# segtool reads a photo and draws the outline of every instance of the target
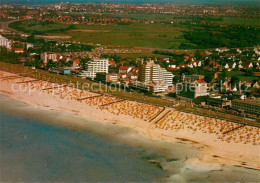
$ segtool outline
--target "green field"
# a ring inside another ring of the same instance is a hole
[[[153,57],[160,58],[160,57],[164,58],[166,56],[164,55],[157,54],[151,53],[147,53],[143,52],[145,53],[124,53],[108,54],[111,55],[116,55],[123,59],[134,59],[147,57],[148,58]]]
[[[137,47],[160,48],[166,48],[172,47],[176,48],[185,40],[177,38],[182,35],[182,31],[187,29],[183,27],[175,27],[171,25],[167,25],[151,24],[147,25],[139,23],[128,25],[77,25],[76,29],[83,31],[72,31],[74,30],[67,31],[66,35],[70,35],[73,40],[90,43],[96,43],[94,44],[101,43],[102,45],[115,46],[115,45],[122,46]],[[89,30],[91,32],[85,32]]]
[[[37,34],[44,35],[48,33],[58,33],[67,31],[75,27],[73,25],[63,24],[52,23],[35,21],[36,20],[29,20],[27,21],[17,21],[9,24],[9,27],[17,30],[20,31],[27,33]]]
[[[236,25],[251,25],[259,27],[258,18],[249,18],[227,17],[220,18],[216,17],[200,18],[202,17],[175,17],[171,15],[165,15],[147,14],[143,15],[137,14],[132,14],[127,17],[135,18],[139,20],[155,20],[169,22],[173,21],[173,24],[157,24],[133,23],[129,25],[89,25],[85,24],[81,25],[73,25],[53,23],[43,22],[32,20],[15,22],[10,24],[10,27],[20,31],[37,35],[62,36],[69,36],[72,41],[77,41],[83,43],[88,43],[99,44],[107,46],[120,46],[162,49],[201,49],[221,47],[229,47],[233,46],[238,47],[250,47],[257,44],[259,34],[257,29],[253,28],[247,30],[247,28],[230,27],[224,28],[219,27],[219,24]],[[198,22],[202,20],[203,19],[214,24],[209,27],[198,24],[194,25],[187,23],[181,23],[179,22],[193,21]]]
[[[115,17],[120,18],[124,17],[125,18],[129,18],[141,21],[151,21],[158,22],[156,21],[172,22],[176,22],[195,21],[202,20],[209,21],[209,22],[222,24],[225,23],[225,24],[240,25],[257,26],[259,27],[260,16],[255,15],[255,17],[218,17],[208,16],[203,17],[199,16],[195,16],[187,15],[188,16],[182,15],[162,14],[150,13],[142,14],[128,13],[130,14],[123,13],[121,14],[115,14],[111,15],[109,14],[105,14],[102,16],[111,17]],[[71,15],[76,14],[81,15],[85,12],[78,12],[80,13],[73,12]],[[90,14],[83,14],[87,16],[93,16]]]
[[[120,46],[137,47],[160,48],[178,48],[180,44],[185,40],[179,37],[184,33],[182,32],[188,30],[182,26],[176,27],[172,25],[168,24],[160,25],[162,24],[151,24],[147,25],[142,23],[138,23],[127,25],[73,25],[73,30],[69,25],[57,24],[53,23],[49,24],[38,24],[27,21],[20,23],[15,22],[11,24],[11,27],[16,29],[22,31],[35,34],[39,33],[43,35],[68,36],[72,36],[71,40],[75,41],[79,41],[83,43],[89,43],[100,44],[108,46]]]
[[[258,77],[254,76],[247,76],[245,75],[246,73],[242,71],[229,71],[228,73],[227,71],[227,76],[229,77],[236,76],[238,77],[240,81],[249,81],[258,80]]]

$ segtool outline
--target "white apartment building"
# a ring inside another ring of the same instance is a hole
[[[194,98],[201,96],[207,96],[208,94],[208,87],[207,83],[203,80],[198,80],[194,82],[195,86],[195,94]]]
[[[151,61],[145,61],[141,60],[140,62],[139,60],[139,67],[138,78],[139,82],[138,82],[133,86],[137,88],[155,93],[162,93],[166,91],[169,87],[173,85],[173,79],[174,75],[170,72],[163,68],[161,68],[159,64],[154,64],[154,61],[150,60]]]
[[[0,46],[6,47],[7,49],[11,49],[11,42],[6,38],[1,35],[0,36]]]
[[[168,72],[165,68],[161,68],[159,64],[154,64],[154,61],[150,60],[152,61],[139,61],[139,65],[138,80],[142,82],[160,81],[162,81],[168,84],[169,86],[173,84],[173,79],[174,75],[170,72]]]
[[[96,78],[96,73],[108,73],[108,60],[110,59],[93,59],[93,60],[86,63],[86,70],[80,72],[78,76],[80,77],[89,78],[93,79]]]
[[[47,61],[49,60],[53,60],[55,62],[59,60],[59,58],[57,57],[59,57],[57,53],[47,52],[45,52],[41,54],[41,60],[45,63],[49,62]]]
[[[190,82],[186,82],[178,83],[176,86],[176,93],[178,97],[183,97],[187,98],[194,99],[200,96],[207,96],[209,94],[208,91],[208,87],[207,83],[203,80],[197,80]]]
[[[173,80],[174,76],[171,72],[168,72],[165,68],[161,68],[162,74],[162,80],[170,86],[174,85],[173,84]]]

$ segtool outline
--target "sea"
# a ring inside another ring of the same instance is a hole
[[[197,182],[260,182],[260,171],[258,170],[228,165],[213,165],[207,166],[192,164],[190,160],[194,160],[198,161],[201,156],[199,150],[189,145],[178,143],[170,143],[151,139],[143,134],[138,133],[137,131],[111,124],[106,124],[76,115],[54,110],[35,107],[19,101],[8,98],[4,95],[0,95],[0,182],[176,182],[180,183]],[[72,125],[78,121],[86,125],[79,128]]]
[[[0,182],[54,182],[108,182],[148,182],[157,181],[166,176],[166,173],[156,166],[151,164],[144,160],[145,154],[140,150],[107,140],[105,138],[90,132],[83,134],[78,132],[47,125],[38,120],[26,119],[17,115],[0,112],[1,125],[0,142],[1,148],[0,167],[1,175]]]

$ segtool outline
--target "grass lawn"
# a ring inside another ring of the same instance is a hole
[[[147,25],[139,23],[129,25],[76,25],[76,29],[79,31],[71,30],[66,32],[66,35],[72,36],[72,40],[80,41],[82,42],[99,44],[111,46],[123,46],[136,47],[159,48],[165,48],[167,49],[171,47],[176,48],[185,40],[178,38],[182,35],[182,31],[187,29],[183,27],[174,27],[173,25],[169,25],[151,24]]]
[[[36,30],[40,30],[46,32],[51,31],[57,29],[62,29],[67,28],[71,25],[57,24],[49,24],[45,25],[35,25],[27,27],[27,30],[31,31]]]
[[[44,23],[38,24],[32,20],[30,21],[22,21],[11,23],[10,26],[12,28],[29,33],[33,33],[54,36],[72,36],[71,40],[75,41],[79,41],[83,43],[89,43],[100,44],[108,46],[123,46],[134,47],[157,48],[162,48],[166,49],[171,48],[178,48],[181,43],[185,41],[181,36],[186,29],[185,26],[174,26],[170,24],[151,24],[135,23],[128,25],[89,25],[85,24],[81,25],[73,25],[73,29],[70,25],[65,24],[49,23]]]
[[[149,57],[153,57],[160,58],[160,57],[164,58],[166,56],[164,55],[157,54],[151,53],[117,53],[115,54],[108,54],[111,55],[116,55],[122,58],[123,59],[128,59],[126,58],[133,59],[148,57],[149,59]]]
[[[220,21],[220,23],[230,24],[245,25],[250,26],[254,26],[259,27],[260,25],[259,23],[260,17],[248,18],[250,17],[223,17],[223,21]]]
[[[245,75],[246,73],[242,71],[229,71],[231,72],[227,72],[227,75],[228,77],[237,76],[239,77],[240,81],[249,81],[256,80],[259,78],[257,77],[251,76],[247,76]]]
[[[67,24],[48,23],[41,22],[40,24],[34,20],[28,20],[26,21],[20,21],[14,22],[9,24],[10,27],[17,30],[22,31],[29,33],[40,33],[45,34],[51,32],[56,32],[60,30],[60,31],[70,29],[68,28],[72,26]]]

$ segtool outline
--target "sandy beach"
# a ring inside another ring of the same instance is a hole
[[[44,81],[35,80],[34,78],[22,77],[12,73],[0,71],[0,93],[13,99],[21,101],[33,106],[41,108],[67,112],[67,113],[76,114],[83,117],[87,117],[105,124],[112,124],[132,129],[152,140],[162,140],[170,143],[174,143],[178,142],[191,145],[199,149],[202,154],[199,159],[189,159],[186,163],[190,166],[202,169],[220,170],[222,165],[232,165],[260,170],[260,129],[254,127],[244,126],[226,121],[181,112],[170,108],[166,108],[125,100],[90,92],[62,86]]]

